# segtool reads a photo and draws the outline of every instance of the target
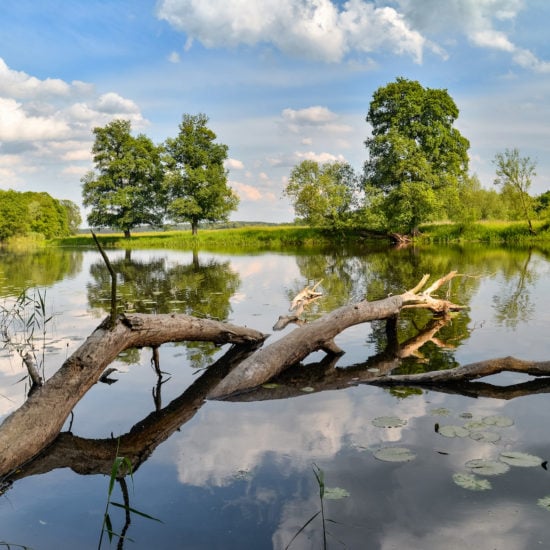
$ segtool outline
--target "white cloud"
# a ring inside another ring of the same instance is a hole
[[[332,162],[345,162],[345,158],[342,154],[336,155],[327,152],[317,153],[310,151],[308,152],[296,152],[295,156],[299,162],[303,160],[310,160],[321,163]]]
[[[271,44],[286,54],[329,62],[339,62],[353,50],[368,52],[380,49],[387,49],[394,53],[411,55],[416,62],[421,62],[423,48],[430,45],[419,33],[410,27],[404,17],[391,7],[377,7],[374,3],[361,0],[350,0],[341,6],[330,0],[225,0],[163,0],[159,3],[157,14],[159,18],[168,21],[172,26],[188,35],[187,48],[191,39],[197,39],[207,47],[234,47],[240,45],[252,46],[264,43]]]
[[[168,59],[170,62],[176,64],[180,62],[180,54],[177,52],[174,51],[169,54]]]
[[[299,124],[314,125],[325,124],[336,119],[338,116],[327,108],[322,106],[314,106],[306,108],[300,110],[296,110],[288,108],[283,110],[282,113],[283,120]]]
[[[225,168],[228,169],[243,170],[244,168],[244,163],[241,161],[236,159],[230,158],[228,158],[224,163]]]
[[[69,129],[66,123],[57,116],[42,117],[40,116],[31,116],[26,113],[22,104],[12,99],[0,98],[0,141],[33,140],[57,139],[61,138],[67,133]]]
[[[286,54],[328,62],[338,62],[357,53],[387,52],[409,56],[417,63],[422,63],[424,51],[429,50],[446,59],[447,52],[428,37],[440,38],[447,44],[452,35],[465,35],[476,47],[496,49],[510,53],[514,62],[527,69],[542,72],[550,70],[545,62],[537,58],[534,53],[515,45],[506,32],[498,27],[508,25],[513,32],[512,24],[524,6],[523,0],[405,0],[387,1],[349,0],[341,4],[331,0],[160,0],[156,15],[187,35],[185,51],[192,47],[194,38],[209,48],[219,47],[254,46],[268,43]]]
[[[246,200],[255,202],[263,199],[266,197],[257,188],[250,185],[235,181],[229,181],[230,185],[235,189],[240,198]]]

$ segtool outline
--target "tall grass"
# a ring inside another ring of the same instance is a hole
[[[540,221],[533,224],[536,235],[530,233],[526,222],[494,221],[484,221],[467,224],[426,224],[421,227],[421,241],[429,243],[459,243],[478,242],[490,244],[529,245],[544,243],[550,243],[550,234],[548,222]]]
[[[353,242],[357,237],[351,233],[341,233],[335,234],[319,228],[295,226],[259,226],[227,229],[209,229],[199,230],[198,234],[194,236],[190,231],[174,231],[134,233],[130,239],[125,239],[122,234],[97,235],[103,247],[124,248],[144,248],[195,249],[218,251],[225,251],[234,253],[267,250],[282,250],[295,247],[315,248],[332,244],[336,241],[342,241]],[[78,236],[54,240],[52,243],[59,246],[93,246],[93,241],[91,235],[80,235]]]

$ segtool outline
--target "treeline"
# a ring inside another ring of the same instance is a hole
[[[303,161],[292,169],[285,192],[293,204],[297,221],[326,228],[359,227],[385,232],[416,233],[420,224],[438,221],[450,221],[465,225],[484,220],[523,220],[531,233],[535,233],[533,221],[550,215],[550,190],[537,197],[528,194],[537,163],[521,155],[516,147],[494,155],[495,176],[489,186],[484,186],[476,175],[469,172],[469,142],[454,126],[459,114],[457,106],[446,90],[425,88],[418,82],[398,77],[395,81],[375,90],[366,119],[372,132],[365,141],[366,157],[362,172],[356,172],[349,164],[340,162],[320,164],[311,160]]]
[[[34,234],[42,235],[46,239],[68,236],[76,233],[81,222],[80,212],[78,206],[70,200],[59,200],[52,197],[47,192],[19,192],[12,190],[0,190],[0,243],[12,237]]]

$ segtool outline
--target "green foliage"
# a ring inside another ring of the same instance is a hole
[[[424,88],[416,81],[399,78],[396,81],[378,89],[373,95],[366,121],[372,125],[372,136],[364,142],[370,155],[364,166],[364,185],[372,201],[374,189],[375,204],[382,209],[385,219],[379,218],[377,223],[386,223],[386,229],[411,232],[422,222],[440,215],[445,206],[445,197],[452,193],[456,194],[460,181],[467,176],[469,143],[453,125],[459,114],[458,108],[446,90]]]
[[[207,127],[208,117],[203,114],[194,115],[185,114],[179,126],[179,133],[177,137],[167,139],[164,145],[164,160],[166,167],[165,190],[167,197],[168,217],[175,222],[190,222],[192,229],[192,233],[196,235],[199,222],[227,220],[229,213],[237,208],[239,199],[227,183],[227,173],[223,164],[227,157],[228,146],[215,142],[216,134]]]
[[[111,468],[104,517],[98,546],[98,550],[100,550],[102,545],[104,535],[106,532],[110,543],[115,536],[119,539],[119,548],[121,548],[125,539],[132,540],[126,536],[126,532],[130,524],[132,513],[142,517],[162,523],[159,519],[138,510],[130,506],[128,490],[126,485],[125,476],[129,475],[133,485],[133,470],[132,463],[129,458],[118,455],[119,448],[117,443],[117,452]],[[125,523],[123,528],[119,534],[113,530],[113,526],[109,511],[111,506],[125,510]],[[112,496],[116,481],[119,482],[124,501],[124,503],[117,503],[112,501]]]
[[[528,157],[521,157],[518,148],[507,149],[502,153],[497,153],[493,162],[496,166],[496,177],[494,183],[501,187],[502,194],[508,201],[513,209],[527,222],[530,232],[534,233],[532,222],[534,206],[533,198],[528,193],[532,178],[536,175],[535,169],[537,164]]]
[[[355,206],[357,194],[357,178],[351,166],[345,163],[337,162],[320,165],[316,161],[306,160],[293,168],[290,175],[289,182],[284,192],[289,197],[293,203],[296,215],[308,224],[321,227],[338,228],[345,225],[351,211]]]
[[[62,201],[53,198],[47,193],[6,191],[0,190],[0,242],[5,241],[13,237],[34,234],[41,235],[47,239],[67,236],[75,233],[80,223],[79,208],[71,201],[66,200]]]
[[[103,127],[94,128],[95,141],[92,150],[96,170],[88,172],[82,179],[83,189],[83,204],[91,209],[87,219],[90,226],[98,228],[104,227],[113,228],[123,231],[126,237],[130,236],[131,229],[144,224],[155,226],[162,226],[165,202],[162,195],[163,174],[160,150],[149,138],[142,134],[135,137],[131,135],[131,123],[127,120],[115,120]]]

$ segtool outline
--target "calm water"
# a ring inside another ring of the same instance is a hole
[[[343,498],[324,498],[325,530],[328,548],[375,549],[444,549],[465,548],[511,550],[550,547],[550,512],[537,502],[550,494],[550,472],[542,467],[513,467],[502,475],[477,477],[490,483],[491,489],[474,491],[455,484],[453,474],[471,472],[464,464],[471,459],[498,459],[501,452],[518,451],[550,460],[550,396],[543,392],[512,398],[469,397],[416,389],[383,389],[357,383],[358,373],[374,366],[366,361],[385,349],[384,324],[375,322],[346,330],[336,341],[346,352],[337,362],[339,384],[331,384],[320,352],[307,359],[301,370],[238,401],[209,401],[202,405],[187,389],[193,382],[206,380],[205,369],[227,351],[207,344],[163,345],[159,352],[164,381],[159,385],[148,349],[127,351],[115,364],[114,384],[97,384],[78,405],[50,459],[29,467],[3,488],[0,503],[0,541],[39,549],[98,548],[109,481],[102,448],[112,454],[118,437],[133,444],[141,463],[127,483],[130,506],[162,521],[132,515],[124,547],[140,549],[285,549],[323,548],[323,524],[320,514],[298,532],[321,509],[315,470],[321,469],[327,489],[342,489]],[[450,284],[449,297],[470,307],[457,315],[399,367],[401,372],[420,372],[509,355],[524,359],[550,360],[550,255],[538,250],[432,248],[421,250],[347,252],[343,250],[306,254],[232,255],[166,251],[109,251],[118,274],[121,302],[127,310],[149,312],[177,311],[226,320],[270,333],[278,315],[285,314],[290,300],[304,285],[322,279],[323,296],[308,313],[311,318],[364,297],[375,299],[413,287],[425,272],[438,277],[456,268],[462,275]],[[49,377],[105,317],[109,294],[109,277],[96,251],[50,251],[36,255],[0,254],[0,303],[5,308],[24,287],[38,286],[54,319],[47,325],[43,369]],[[0,415],[4,417],[21,404],[28,388],[18,356],[0,350]],[[513,421],[513,426],[483,428],[500,439],[492,442],[465,437],[445,438],[434,426],[462,425],[497,414]],[[431,316],[425,312],[405,313],[399,321],[399,340],[404,343],[428,330]],[[416,456],[409,462],[378,461],[374,452],[385,446],[406,448]],[[498,387],[529,381],[528,376],[503,374],[483,380]],[[133,437],[131,429],[157,410],[148,420],[153,427],[149,439]],[[121,532],[126,521],[122,510],[110,508],[114,532]],[[372,421],[381,416],[396,416],[400,427],[379,428]],[[121,487],[116,484],[112,500],[122,503]],[[294,329],[272,334],[268,343]]]

